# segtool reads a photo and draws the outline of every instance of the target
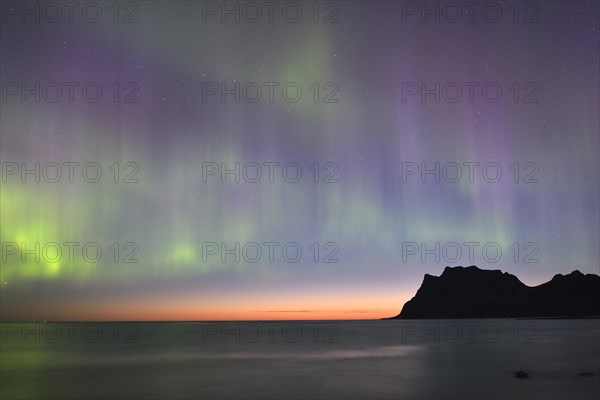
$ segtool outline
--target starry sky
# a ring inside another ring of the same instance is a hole
[[[303,14],[294,22],[296,9],[279,2],[270,19],[266,7],[258,21],[254,9],[245,8],[239,19],[221,12],[222,2],[140,1],[110,9],[112,2],[101,1],[102,17],[93,23],[94,9],[83,18],[80,8],[52,23],[54,9],[21,18],[20,10],[3,9],[0,34],[1,100],[1,320],[179,320],[358,319],[394,316],[417,290],[425,273],[439,275],[447,265],[471,265],[510,272],[531,286],[575,270],[599,274],[599,2],[553,1],[524,3],[500,2],[501,16],[494,21],[494,10],[478,8],[452,23],[456,10],[442,8],[443,2],[427,3],[441,16],[413,13],[416,2],[369,1],[297,2]],[[238,164],[239,183],[234,173],[220,175]],[[475,243],[472,256],[464,243]]]

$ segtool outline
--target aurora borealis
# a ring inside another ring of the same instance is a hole
[[[529,2],[515,14],[515,2],[501,2],[502,18],[490,23],[477,8],[471,22],[465,15],[456,23],[412,13],[421,2],[280,2],[270,23],[265,5],[257,23],[252,8],[237,21],[218,7],[236,2],[140,1],[119,4],[116,16],[113,2],[101,1],[102,19],[89,23],[77,8],[70,23],[65,10],[57,23],[30,15],[22,22],[18,2],[3,2],[0,42],[1,106],[0,120],[2,265],[0,295],[1,320],[199,320],[380,318],[395,315],[415,292],[425,273],[439,275],[446,265],[470,265],[507,271],[531,286],[576,269],[584,273],[599,273],[599,252],[599,3],[582,1]],[[303,17],[291,23],[279,13],[288,3],[299,5]],[[503,251],[500,260],[489,257],[480,250],[489,243]],[[231,171],[222,178],[223,169],[233,170],[239,162],[239,183]],[[421,243],[433,250],[438,254],[422,254]],[[439,177],[426,172],[439,163]],[[471,260],[466,243],[476,243]],[[455,259],[456,243],[463,255]]]

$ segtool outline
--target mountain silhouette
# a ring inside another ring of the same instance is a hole
[[[526,286],[515,276],[499,270],[482,270],[475,266],[459,267],[446,267],[440,277],[425,274],[423,282],[414,297],[405,303],[400,314],[393,318],[406,319],[463,318],[517,318],[540,317],[585,317],[600,316],[600,276],[592,274],[584,274],[576,270],[567,275],[557,274],[550,281],[535,287]]]

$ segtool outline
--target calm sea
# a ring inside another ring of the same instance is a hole
[[[600,398],[600,320],[470,320],[302,322],[124,323],[30,324],[2,323],[0,362],[0,398],[5,399],[19,398],[104,399],[118,398],[137,399],[202,399],[225,398],[263,399],[303,398],[356,399],[366,398],[423,399],[460,398],[486,399],[503,398],[561,399]],[[515,377],[515,371],[526,371],[528,378]]]

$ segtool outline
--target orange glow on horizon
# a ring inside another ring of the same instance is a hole
[[[285,298],[276,304],[261,298],[257,299],[216,299],[210,302],[200,301],[196,298],[156,298],[151,301],[143,299],[120,301],[114,299],[108,302],[71,304],[61,307],[36,310],[35,314],[19,316],[18,320],[27,321],[132,321],[247,321],[318,320],[362,320],[388,318],[398,314],[409,297],[401,298],[397,295],[392,296],[381,295],[374,297],[365,295],[365,299],[354,297],[351,301],[342,296],[330,298],[324,296],[312,299]]]

